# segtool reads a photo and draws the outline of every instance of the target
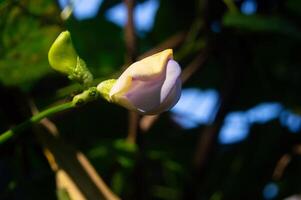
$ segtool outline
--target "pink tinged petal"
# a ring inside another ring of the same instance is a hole
[[[139,111],[142,113],[148,112],[148,111],[153,109],[159,106],[161,102],[160,103],[160,98],[161,88],[164,81],[165,72],[161,75],[148,80],[143,80],[136,78],[132,80],[132,85],[130,89],[125,95],[125,96],[137,109]]]
[[[176,105],[176,104],[179,100],[181,95],[181,88],[182,86],[180,77],[179,77],[176,82],[174,86],[170,92],[167,96],[164,102],[157,108],[145,114],[149,114],[150,115],[162,113],[162,112],[167,111],[172,108],[172,107]]]
[[[110,95],[111,101],[119,104],[131,110],[135,110],[143,114],[158,114],[169,109],[176,104],[180,97],[181,89],[181,82],[180,77],[181,69],[178,63],[172,59],[172,50],[169,49],[132,64],[118,79],[117,81],[110,91]]]
[[[116,83],[113,87],[110,92],[110,97],[119,96],[128,91],[131,84],[132,79],[146,80],[151,79],[154,77],[161,76],[166,67],[167,63],[170,58],[171,60],[173,56],[172,53],[172,49],[166,49],[166,50],[145,58],[141,60],[134,63],[127,68],[118,79]]]
[[[159,76],[147,79],[143,78],[142,79],[138,78],[133,79],[131,88],[125,95],[128,100],[137,108],[137,110],[144,114],[156,114],[157,112],[161,112],[167,110],[173,106],[178,101],[180,94],[181,88],[181,84],[180,77],[181,69],[177,62],[173,60],[169,60],[166,67]]]
[[[162,105],[162,106],[164,109],[164,111],[166,111],[170,109],[174,106],[176,105],[179,100],[181,96],[181,92],[182,86],[181,78],[179,76],[174,86],[166,98]]]
[[[169,60],[166,67],[166,77],[161,89],[161,100],[160,98],[161,104],[165,100],[167,96],[175,85],[177,80],[179,79],[181,73],[181,69],[179,65],[176,61],[172,60]]]

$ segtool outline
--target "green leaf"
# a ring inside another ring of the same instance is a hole
[[[57,193],[58,200],[71,200],[71,199],[67,191],[68,190],[63,189],[59,189],[58,188]]]
[[[123,174],[121,172],[117,172],[117,174],[116,172],[112,178],[112,185],[111,183],[112,190],[118,194],[121,194],[123,189],[124,189],[125,182],[125,178]]]
[[[9,86],[17,86],[23,89],[28,89],[37,81],[51,72],[47,59],[47,53],[51,44],[60,31],[58,25],[41,25],[40,21],[32,17],[26,15],[17,7],[13,7],[9,14],[3,34],[1,36],[3,43],[3,53],[0,58],[0,83]]]
[[[294,14],[298,16],[299,17],[301,17],[301,1],[299,0],[287,0],[286,2],[286,6],[289,11]]]
[[[300,33],[296,26],[292,23],[282,18],[276,16],[272,16],[250,15],[244,15],[237,13],[226,13],[223,19],[223,25],[226,27],[234,27],[236,28],[254,32],[268,32],[287,35],[287,36],[291,36],[297,38],[297,39],[301,39]]]

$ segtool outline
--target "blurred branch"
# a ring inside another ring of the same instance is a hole
[[[286,168],[290,162],[292,158],[290,154],[284,154],[277,163],[273,173],[273,179],[275,180],[279,180],[282,176]]]
[[[128,125],[128,132],[127,139],[126,137],[127,142],[132,143],[136,143],[137,138],[138,126],[139,121],[140,117],[136,112],[130,111],[128,113],[128,120],[129,118]]]
[[[282,177],[287,167],[292,160],[294,155],[301,155],[301,144],[300,144],[293,146],[292,151],[291,153],[287,153],[282,156],[277,163],[272,176],[274,180],[280,180]]]
[[[56,174],[57,184],[59,188],[57,189],[65,189],[72,200],[85,199],[94,199],[117,200],[119,199],[108,187],[98,174],[83,153],[66,144],[59,136],[58,130],[54,124],[48,119],[45,119],[40,122],[46,129],[40,127],[36,127],[35,130],[37,137],[44,147],[44,152],[47,159],[52,169]],[[30,105],[33,114],[39,113],[33,101]]]
[[[301,144],[297,144],[299,145],[295,145],[293,148],[293,153],[299,155],[301,155]]]
[[[204,32],[203,31],[204,23],[200,20],[196,19],[192,24],[188,31],[187,32],[184,43],[178,51],[177,49],[176,56],[177,60],[181,60],[186,57],[193,54],[198,53],[200,50],[205,48],[206,46],[206,41],[204,37],[200,37],[200,33]]]
[[[223,1],[227,7],[229,11],[235,13],[239,12],[237,6],[236,6],[234,1],[232,0],[223,0]]]
[[[181,75],[181,80],[182,78],[183,83],[187,82],[192,76],[193,75],[201,69],[201,67],[203,67],[206,60],[208,56],[208,52],[204,51],[198,54],[193,60],[183,71]]]
[[[146,185],[147,183],[145,175],[144,156],[145,158],[143,146],[143,138],[141,134],[137,134],[140,130],[138,124],[139,124],[140,116],[135,112],[129,111],[129,120],[127,142],[132,143],[137,143],[139,147],[139,151],[134,168],[133,172],[132,172],[131,176],[133,180],[132,184],[134,185],[133,195],[130,199],[145,199],[147,189]],[[134,13],[135,0],[123,0],[127,8],[127,23],[125,27],[125,38],[127,53],[126,59],[128,64],[134,63],[137,59],[137,48],[135,30],[133,15]]]
[[[203,193],[204,191],[199,189],[204,187],[201,185],[204,183],[206,174],[211,160],[215,154],[217,142],[217,137],[224,120],[225,115],[227,114],[234,97],[236,97],[237,87],[240,87],[239,80],[242,74],[238,66],[230,68],[228,72],[228,78],[226,75],[225,83],[222,85],[224,86],[220,93],[221,95],[218,112],[214,121],[211,125],[206,126],[199,134],[199,138],[196,144],[196,148],[193,162],[193,166],[194,170],[192,172],[193,181],[189,183],[186,187],[184,194],[184,198],[189,199],[197,199],[199,193]]]
[[[195,166],[198,170],[200,174],[203,174],[204,169],[207,163],[208,164],[207,160],[212,152],[215,146],[217,136],[220,129],[223,123],[225,115],[226,115],[230,107],[233,100],[237,95],[238,90],[240,86],[239,82],[243,75],[242,71],[242,67],[236,64],[229,63],[227,72],[221,92],[220,106],[215,119],[212,125],[207,126],[200,134],[200,136],[195,155]]]
[[[151,49],[138,57],[138,60],[140,60],[146,57],[154,54],[169,48],[174,48],[181,44],[185,39],[187,35],[187,33],[185,32],[180,32],[178,33],[177,33],[168,38],[157,46]]]
[[[237,98],[242,85],[242,81],[245,76],[248,69],[250,63],[249,59],[249,55],[247,43],[240,41],[238,47],[221,40],[217,47],[216,45],[214,50],[218,52],[223,60],[225,69],[223,73],[223,82],[221,86],[220,95],[220,101],[218,110],[215,119],[213,123],[204,127],[200,132],[198,141],[196,147],[194,159],[194,167],[195,171],[192,175],[194,178],[194,182],[192,188],[195,187],[193,191],[196,195],[205,191],[199,189],[204,187],[206,174],[211,162],[213,159],[217,150],[217,138],[224,121],[225,117],[231,108],[233,101]],[[196,198],[191,196],[191,189],[187,189],[190,191],[186,191],[186,198]],[[236,55],[240,51],[240,56],[238,59]]]
[[[126,64],[130,64],[136,61],[137,57],[136,40],[135,30],[134,23],[133,13],[135,2],[134,0],[124,0],[127,10],[127,23],[125,27],[125,43],[127,51],[126,54]],[[137,113],[130,111],[129,110],[128,119],[129,119],[128,126],[128,130],[127,141],[131,143],[136,143],[136,139],[138,130],[138,125],[139,117]]]
[[[126,57],[127,61],[127,63],[132,63],[136,61],[137,54],[136,43],[136,39],[134,23],[133,13],[135,2],[134,0],[124,0],[127,10],[127,22],[125,28],[125,41],[127,53]]]

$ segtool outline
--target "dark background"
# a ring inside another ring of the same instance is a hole
[[[67,112],[60,113],[41,125],[35,126],[0,146],[0,199],[68,199],[71,195],[56,183],[64,180],[57,177],[57,168],[50,165],[49,151],[59,168],[67,173],[87,199],[99,199],[89,193],[90,187],[78,171],[75,155],[79,151],[84,153],[113,192],[123,199],[204,199],[213,200],[260,199],[281,199],[300,194],[301,190],[301,117],[300,96],[301,82],[301,1],[297,0],[185,0],[157,0],[159,7],[154,17],[154,24],[144,31],[130,24],[119,26],[108,19],[107,12],[122,1],[103,0],[95,16],[88,18],[76,17],[76,13],[63,21],[61,11],[59,2],[48,0],[0,0],[0,132],[4,131],[30,117],[35,106],[41,109],[64,100],[70,100],[73,95],[81,91],[81,87],[51,69],[48,63],[47,53],[52,43],[61,31],[69,29],[77,52],[86,62],[97,81],[114,77],[132,62],[147,52],[155,52],[167,48],[174,48],[174,58],[181,64],[183,71],[183,89],[192,88],[202,91],[209,89],[216,91],[219,96],[215,114],[212,121],[199,122],[191,128],[184,127],[172,120],[177,112],[167,112],[156,118],[138,117],[125,109],[101,100]],[[230,113],[248,110],[264,102],[276,102],[280,109],[278,115],[265,120],[265,116],[273,115],[273,110],[258,111],[257,115],[264,118],[244,128],[240,116],[231,131],[242,130],[248,133],[233,142],[223,142],[220,135]],[[53,125],[61,136],[49,137],[53,132]],[[149,2],[140,0],[135,5],[142,5]],[[196,109],[188,105],[187,110]],[[127,0],[128,7],[133,1]],[[190,115],[183,115],[184,120]]]

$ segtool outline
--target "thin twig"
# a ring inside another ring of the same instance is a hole
[[[127,8],[127,22],[125,28],[125,41],[127,52],[127,63],[132,63],[136,61],[137,54],[136,43],[136,38],[134,22],[133,13],[135,2],[134,0],[124,0],[124,2]]]
[[[277,163],[272,176],[274,180],[278,180],[281,179],[287,167],[290,163],[292,160],[294,155],[300,155],[301,153],[301,145],[299,144],[296,145],[292,147],[292,151],[291,153],[287,153],[282,156]]]
[[[200,70],[203,65],[204,67],[204,64],[207,58],[208,57],[207,52],[202,52],[198,54],[193,60],[183,71],[181,75],[181,78],[183,83],[187,82],[196,72]]]
[[[186,32],[181,32],[177,33],[168,38],[164,41],[155,47],[144,53],[138,57],[138,60],[140,60],[146,57],[154,54],[169,48],[173,49],[174,48],[181,44],[185,39],[187,34]]]
[[[230,52],[226,55],[223,54],[225,70],[224,74],[223,83],[221,86],[220,95],[219,106],[214,122],[211,124],[206,126],[200,130],[199,137],[196,148],[194,160],[194,170],[193,177],[195,177],[195,186],[200,188],[195,188],[194,192],[199,193],[203,192],[201,188],[202,188],[202,184],[205,184],[205,179],[207,170],[209,170],[210,165],[213,159],[216,154],[217,148],[218,143],[217,142],[218,134],[223,124],[225,117],[230,110],[236,97],[237,98],[240,90],[242,81],[247,74],[247,70],[250,65],[248,48],[247,43],[241,42],[241,44],[238,48],[234,47],[233,50],[228,46],[223,46],[219,49],[215,49],[223,53],[227,51]],[[238,53],[234,51],[239,51],[243,52],[238,59],[234,56]],[[233,59],[234,57],[237,59]]]
[[[274,180],[278,180],[282,177],[285,170],[290,162],[292,158],[293,157],[289,154],[284,154],[277,163],[273,173],[273,178]]]
[[[125,27],[125,41],[127,52],[126,59],[127,59],[126,63],[130,64],[136,61],[137,56],[136,41],[135,29],[134,22],[133,13],[135,2],[134,0],[124,0],[124,2],[127,8],[127,23]],[[128,130],[127,141],[131,143],[136,143],[137,132],[138,130],[138,125],[139,117],[137,113],[130,111],[129,110],[128,119],[129,119],[128,126]]]
[[[132,144],[136,143],[137,137],[138,128],[138,124],[140,116],[135,112],[131,111],[129,111],[128,114],[128,120],[129,118],[128,125],[128,129],[127,142],[132,143]]]

